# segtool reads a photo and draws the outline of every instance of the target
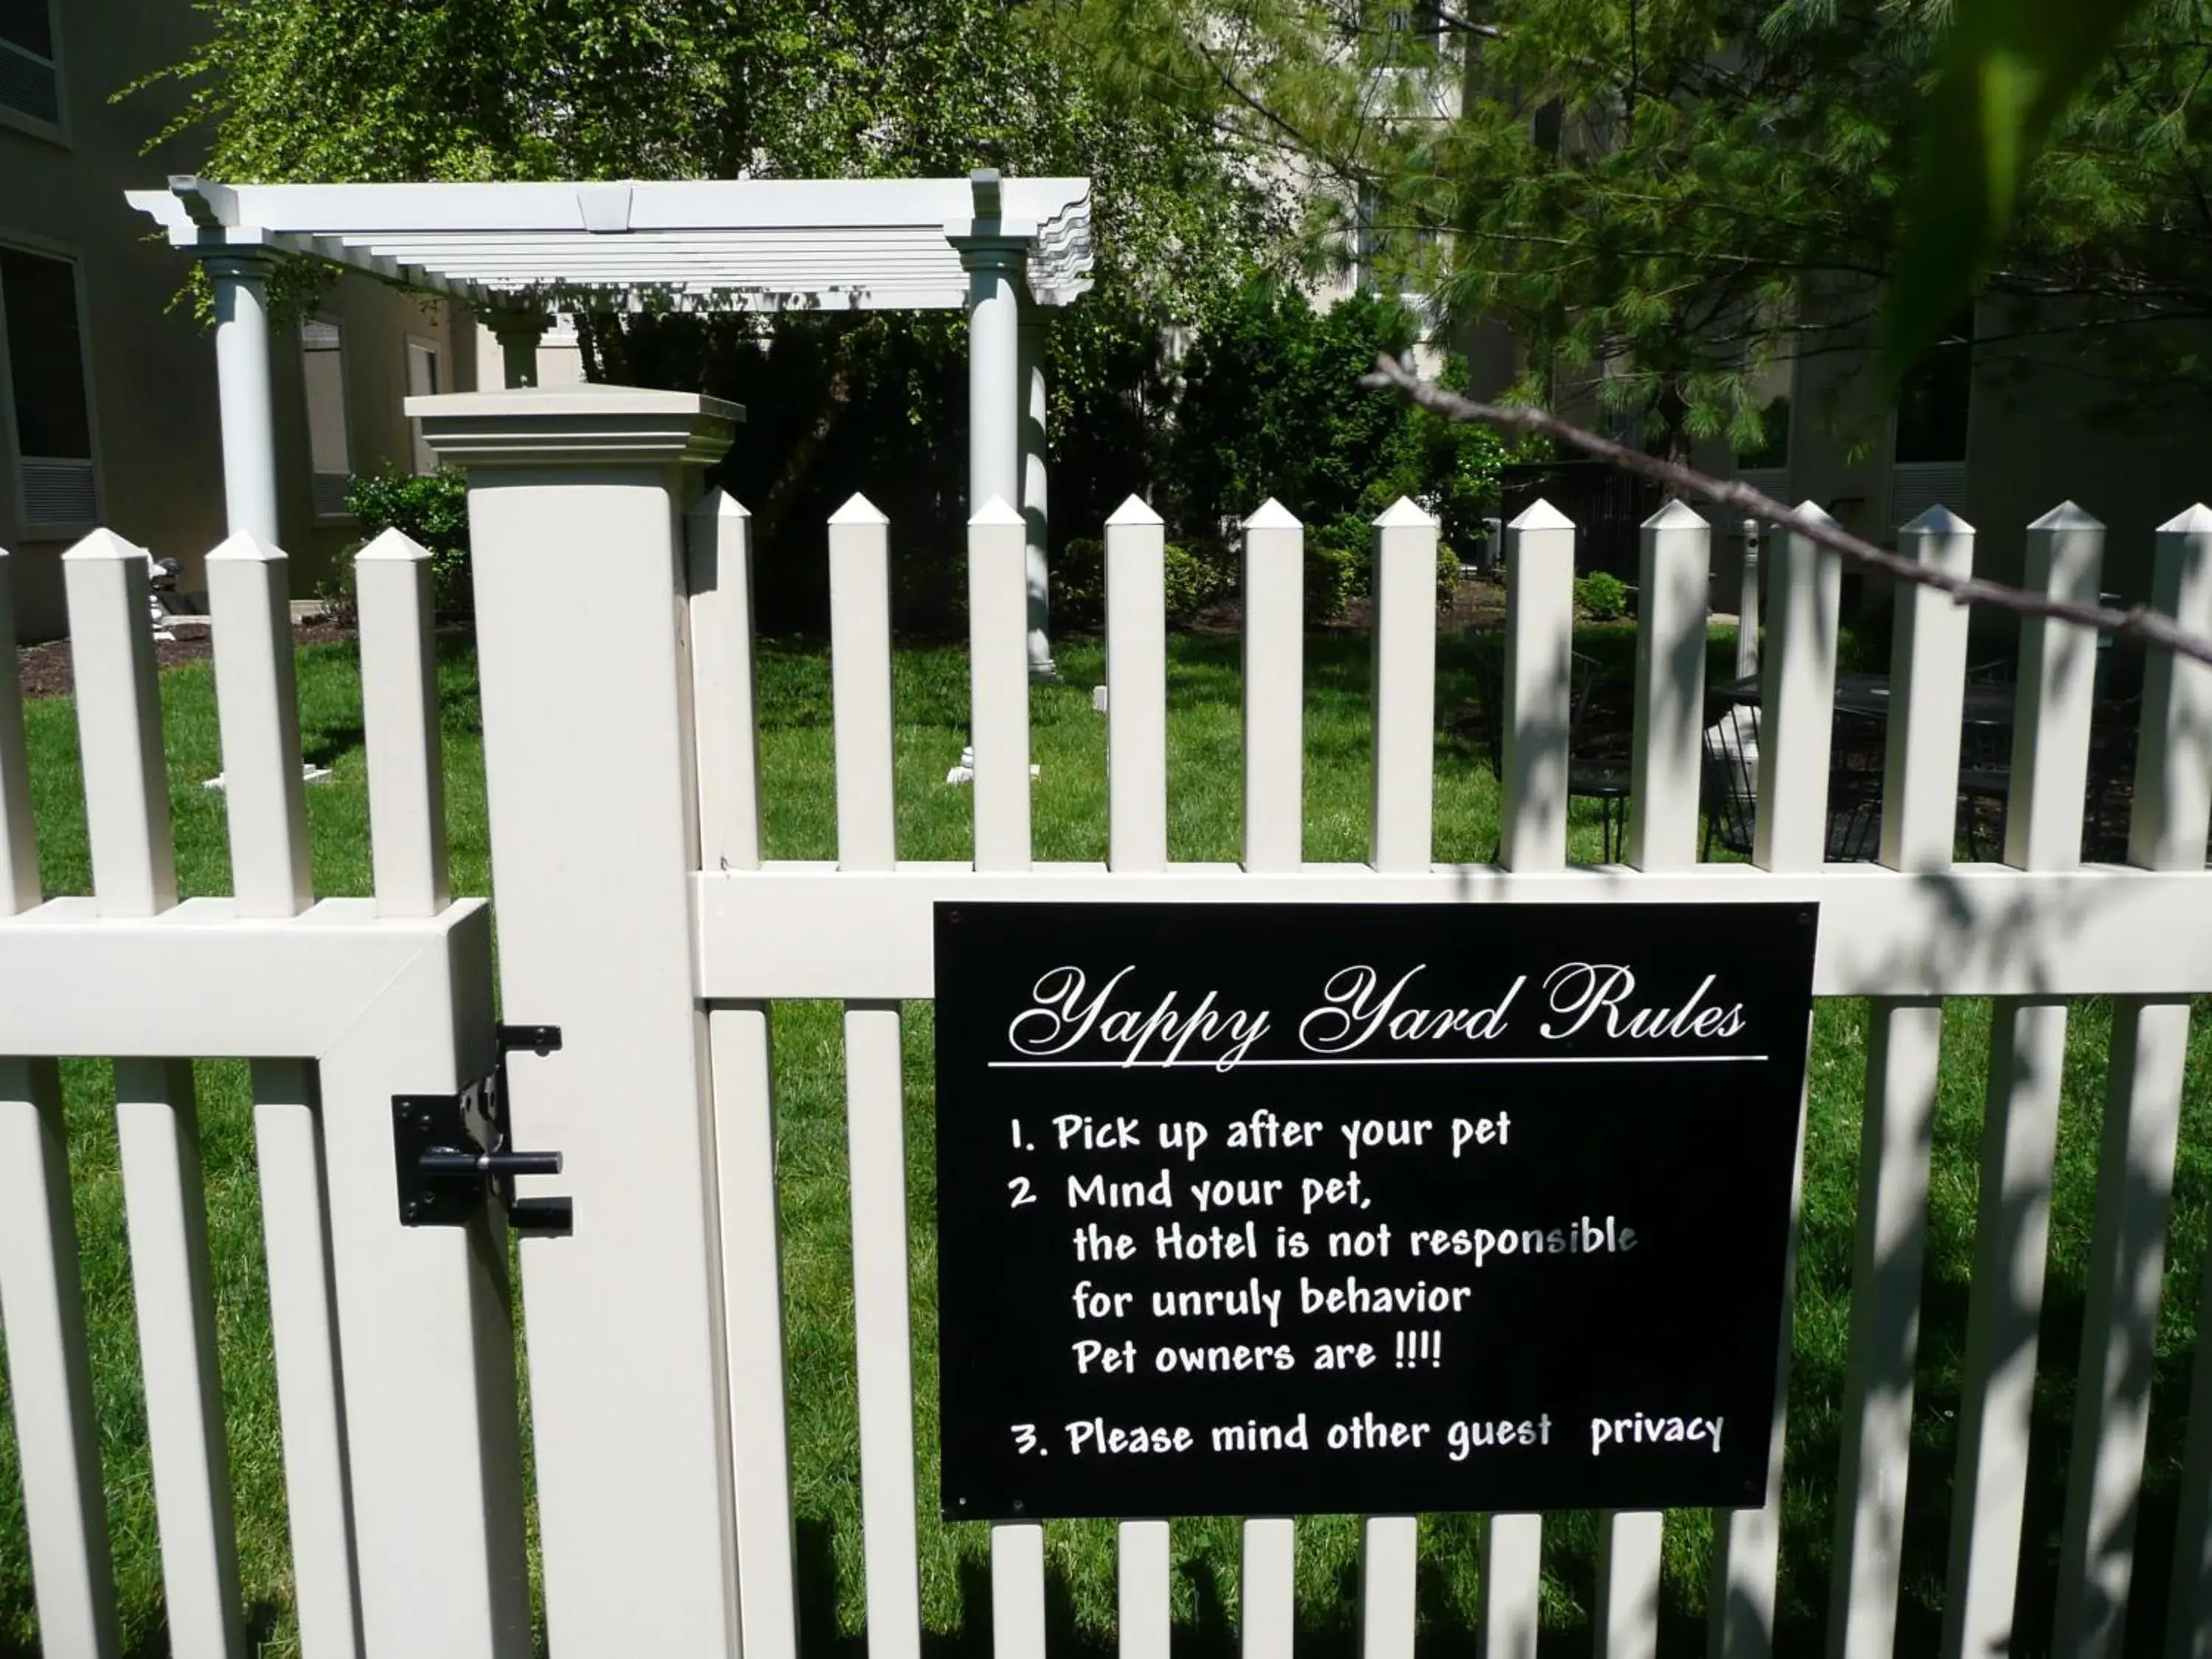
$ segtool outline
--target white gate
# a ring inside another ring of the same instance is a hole
[[[1106,865],[1032,866],[1024,526],[1001,503],[969,526],[975,858],[972,866],[901,863],[896,854],[888,526],[858,499],[830,525],[838,860],[833,866],[763,860],[754,690],[749,526],[720,495],[692,502],[735,412],[696,397],[603,387],[420,399],[425,436],[470,474],[501,1005],[507,1018],[558,1025],[557,1052],[515,1057],[515,1139],[562,1151],[559,1178],[521,1183],[574,1198],[570,1237],[525,1237],[520,1249],[548,1634],[555,1653],[790,1658],[797,1650],[768,1005],[803,997],[844,1003],[869,1649],[872,1659],[916,1659],[921,1648],[902,1087],[901,1003],[933,995],[930,915],[938,899],[1475,903],[1797,901],[1823,905],[1815,988],[1873,1000],[1831,1648],[1875,1656],[1893,1646],[1942,999],[1997,997],[1945,1646],[1952,1655],[2002,1650],[2012,1626],[2067,998],[2114,997],[2110,1091],[2057,1599],[2057,1645],[2065,1653],[2117,1652],[2132,1557],[2191,996],[2212,991],[2212,671],[2154,655],[2147,669],[2129,866],[2079,867],[2094,642],[2056,623],[2023,627],[2006,863],[1954,866],[1966,613],[1924,589],[1899,599],[1880,866],[1825,865],[1838,572],[1800,538],[1767,558],[1769,615],[1752,864],[1700,864],[1708,534],[1700,519],[1671,506],[1643,534],[1630,850],[1621,866],[1565,863],[1573,528],[1549,507],[1532,509],[1509,545],[1504,802],[1499,867],[1432,862],[1436,526],[1401,502],[1378,524],[1370,857],[1352,866],[1303,863],[1302,529],[1271,504],[1244,537],[1244,859],[1234,866],[1168,860],[1165,625],[1160,521],[1133,501],[1107,526],[1110,858]],[[280,555],[241,538],[210,557],[236,900],[175,902],[137,550],[100,536],[69,556],[96,895],[40,902],[12,676],[0,672],[0,1281],[41,1620],[50,1656],[115,1650],[81,1310],[52,1060],[55,1054],[115,1054],[171,1634],[180,1654],[241,1651],[221,1420],[210,1388],[212,1337],[185,1055],[255,1060],[285,1451],[308,1659],[508,1659],[530,1636],[505,1254],[489,1227],[403,1226],[395,1197],[392,1097],[443,1093],[491,1066],[486,912],[447,893],[422,556],[399,538],[364,554],[361,610],[377,899],[309,903]],[[1747,1656],[1769,1646],[1775,1616],[1783,1427],[1765,1507],[1721,1519],[1711,1646]],[[1662,1519],[1630,1513],[1604,1522],[1599,1650],[1618,1659],[1655,1650]],[[2212,1651],[2212,1406],[2192,1420],[2171,1623],[2173,1652]],[[1365,1522],[1359,1620],[1364,1659],[1408,1659],[1415,1648],[1415,1524],[1394,1516]],[[1492,1655],[1534,1651],[1540,1523],[1500,1515],[1485,1530],[1483,1640]],[[1293,1523],[1268,1516],[1243,1524],[1243,1630],[1247,1659],[1285,1659],[1292,1646]],[[1040,1659],[1046,1644],[1043,1530],[994,1528],[992,1630],[1000,1659]],[[1121,1534],[1121,1643],[1127,1659],[1162,1659],[1169,1646],[1169,1521],[1126,1522]],[[2212,635],[2212,513],[2197,508],[2160,532],[2155,602]],[[2102,530],[2062,508],[2028,532],[2028,585],[2094,600]],[[1905,536],[1923,561],[1963,567],[1972,532],[1935,514]]]

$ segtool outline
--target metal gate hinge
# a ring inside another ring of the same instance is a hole
[[[394,1096],[392,1100],[399,1218],[404,1226],[465,1226],[483,1207],[488,1195],[497,1199],[507,1226],[517,1231],[565,1236],[573,1230],[573,1204],[568,1196],[517,1200],[514,1188],[518,1176],[560,1174],[563,1163],[560,1152],[519,1152],[510,1146],[506,1068],[507,1053],[522,1048],[543,1055],[562,1048],[562,1030],[557,1025],[495,1025],[495,1062],[492,1072],[470,1083],[457,1094]]]

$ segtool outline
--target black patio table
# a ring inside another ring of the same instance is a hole
[[[1839,714],[1886,720],[1890,710],[1891,681],[1887,675],[1858,672],[1841,672],[1837,675],[1835,706]],[[2014,722],[2017,688],[2010,684],[1976,681],[1965,684],[1961,716],[1963,726],[1976,727],[2009,727]],[[1760,705],[1763,690],[1759,675],[1753,675],[1714,685],[1711,696],[1723,702],[1754,707]]]

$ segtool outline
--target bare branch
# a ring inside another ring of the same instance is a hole
[[[1739,481],[1717,479],[1683,465],[1643,453],[1583,429],[1537,408],[1480,403],[1419,379],[1396,359],[1383,354],[1361,383],[1368,387],[1396,391],[1410,401],[1448,419],[1544,434],[1653,481],[1681,495],[1702,497],[1807,538],[1855,564],[1948,593],[1958,605],[1984,604],[2013,613],[2077,624],[2162,648],[2212,666],[2212,641],[2183,629],[2166,615],[2141,604],[2124,611],[2056,600],[2012,586],[1936,570],[1856,537],[1829,520],[1813,518]]]

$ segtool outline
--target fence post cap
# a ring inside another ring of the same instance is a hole
[[[1158,526],[1164,525],[1164,519],[1151,505],[1133,493],[1125,499],[1103,522],[1109,526]]]
[[[1507,524],[1506,528],[1518,532],[1555,530],[1574,531],[1577,526],[1564,513],[1543,498],[1539,498]]]
[[[1371,522],[1375,528],[1382,529],[1404,527],[1422,528],[1436,528],[1439,521],[1407,496],[1402,495]]]
[[[863,525],[879,526],[889,524],[888,517],[861,493],[856,492],[829,517],[828,523],[832,526]]]
[[[130,542],[105,526],[92,531],[66,550],[62,556],[65,561],[91,562],[103,560],[145,562],[149,556],[146,549]]]
[[[2193,534],[2197,536],[2212,532],[2212,508],[2199,501],[2158,527],[2159,533]]]
[[[1272,496],[1243,520],[1243,528],[1248,532],[1251,530],[1300,529],[1304,527],[1300,520],[1277,500]]]
[[[1639,528],[1656,531],[1677,530],[1705,530],[1711,527],[1705,517],[1679,496],[1668,500],[1642,523]]]
[[[1800,517],[1824,525],[1834,526],[1837,522],[1832,515],[1816,501],[1808,497],[1797,504],[1794,510]]]
[[[969,520],[970,526],[1018,526],[1025,524],[1023,516],[1002,497],[994,495],[975,510]]]
[[[1971,535],[1975,533],[1973,526],[1947,507],[1939,503],[1931,506],[1899,528],[1900,534],[1922,534],[1941,536]]]
[[[355,555],[356,563],[366,561],[421,562],[431,558],[430,551],[395,526],[386,528],[366,544]]]
[[[227,537],[206,555],[208,562],[287,562],[288,555],[280,548],[249,530],[235,532]]]
[[[2106,528],[2102,523],[2070,499],[2063,501],[2032,522],[2027,527],[2031,531],[2100,530]]]

